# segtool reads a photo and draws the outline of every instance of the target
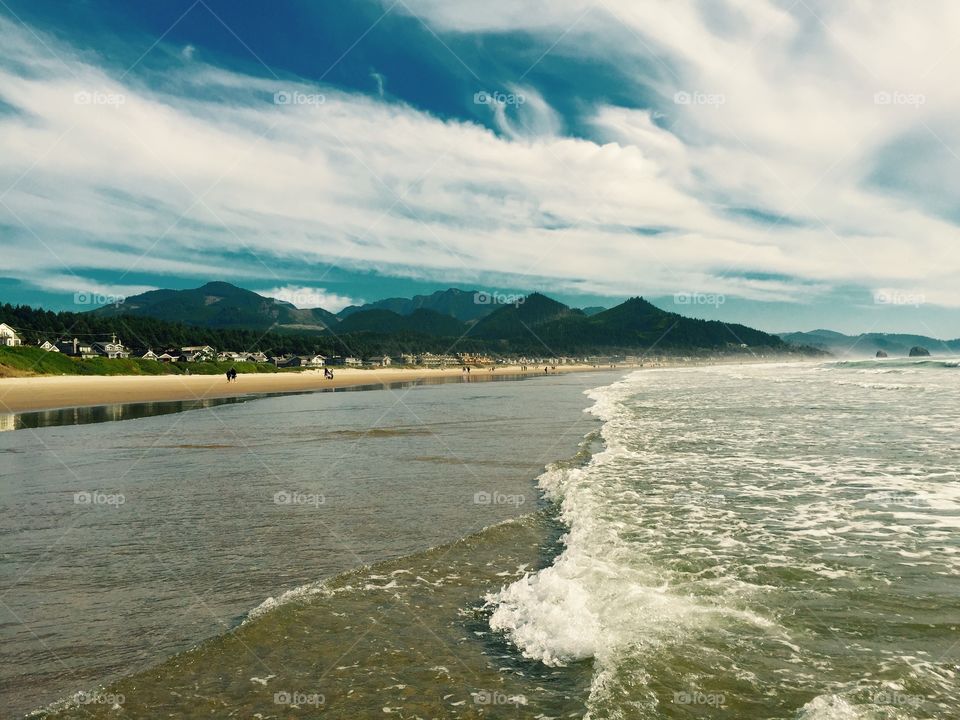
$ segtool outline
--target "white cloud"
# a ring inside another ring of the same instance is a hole
[[[164,94],[128,77],[121,82],[52,38],[43,38],[59,61],[25,30],[0,17],[0,99],[16,111],[0,116],[0,208],[6,227],[3,243],[27,278],[47,278],[68,268],[108,270],[121,285],[128,270],[255,278],[290,290],[289,266],[376,268],[454,281],[508,272],[559,288],[625,295],[702,291],[759,299],[801,299],[832,286],[920,289],[943,304],[960,305],[957,225],[934,214],[907,190],[883,191],[871,183],[886,150],[910,132],[938,138],[927,168],[933,177],[955,176],[960,148],[960,98],[951,88],[960,49],[953,41],[959,11],[947,2],[910,6],[894,2],[799,5],[789,12],[765,0],[730,0],[709,6],[689,0],[639,3],[615,0],[585,14],[582,3],[564,0],[545,3],[408,0],[409,7],[442,33],[525,29],[550,43],[569,32],[553,51],[619,63],[625,68],[658,68],[630,80],[659,92],[659,112],[608,105],[586,110],[594,139],[563,137],[563,123],[541,93],[525,84],[505,88],[528,97],[518,108],[493,108],[500,135],[473,124],[436,118],[407,106],[316,87],[243,76],[194,61],[170,73]],[[923,105],[875,104],[876,92],[923,94]],[[674,93],[723,97],[723,104],[673,104]],[[280,90],[324,100],[276,105],[272,95]],[[105,101],[77,104],[79,91]],[[344,299],[334,295],[319,304],[330,309]],[[228,252],[236,262],[218,262]]]
[[[299,308],[322,308],[331,312],[338,312],[347,306],[363,304],[365,301],[331,292],[323,288],[319,288],[289,285],[265,290],[257,290],[259,294],[290,303]]]

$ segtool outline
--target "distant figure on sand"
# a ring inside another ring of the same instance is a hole
[[[236,381],[238,373],[235,368],[231,367],[227,372],[227,378],[228,382]]]
[[[328,368],[324,368],[324,375],[325,379],[333,379],[334,375],[332,370]]]

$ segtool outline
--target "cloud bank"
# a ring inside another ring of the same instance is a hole
[[[227,279],[277,288],[320,287],[334,265],[414,277],[608,295],[708,292],[755,300],[804,301],[843,286],[923,295],[927,302],[959,307],[957,210],[960,95],[953,88],[960,8],[948,2],[926,2],[921,10],[893,1],[785,4],[760,0],[583,3],[443,0],[407,0],[395,10],[417,16],[443,39],[525,32],[547,53],[605,64],[647,103],[594,102],[579,109],[578,124],[589,131],[566,135],[566,120],[551,104],[550,92],[535,84],[536,62],[526,76],[503,80],[502,89],[525,102],[490,102],[491,126],[437,117],[399,101],[264,74],[256,77],[207,64],[195,48],[171,48],[166,68],[120,73],[101,58],[0,16],[0,217],[4,255],[20,277],[43,288],[111,287],[134,288],[139,272]]]

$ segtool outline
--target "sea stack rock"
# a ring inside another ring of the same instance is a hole
[[[878,358],[888,358],[888,354],[884,351],[882,350],[878,350],[875,357]]]
[[[909,354],[910,357],[930,357],[930,352],[926,348],[919,346],[915,346],[910,349]]]

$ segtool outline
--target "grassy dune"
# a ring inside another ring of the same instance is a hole
[[[35,347],[0,347],[0,377],[20,377],[38,375],[157,375],[180,374],[213,375],[222,374],[232,367],[241,373],[273,373],[281,371],[273,365],[242,362],[163,363],[136,358],[120,359],[108,359],[100,357],[85,359],[72,358],[56,352],[47,352]]]

